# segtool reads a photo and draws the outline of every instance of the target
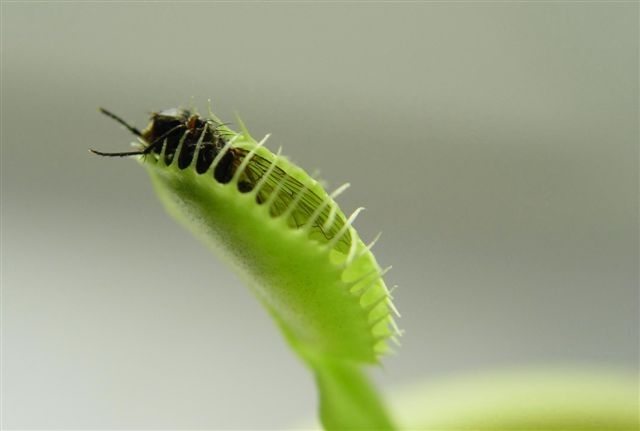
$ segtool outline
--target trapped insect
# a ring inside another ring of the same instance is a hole
[[[152,113],[149,125],[141,131],[110,111],[100,107],[101,112],[121,124],[139,139],[141,145],[137,150],[125,152],[104,152],[91,149],[97,155],[111,157],[141,156],[162,159],[167,166],[177,163],[179,169],[193,168],[199,174],[203,174],[213,167],[213,179],[222,184],[227,184],[238,174],[238,190],[243,193],[250,192],[258,185],[260,186],[256,194],[256,203],[261,204],[268,203],[271,216],[277,217],[287,212],[287,220],[292,227],[301,227],[313,220],[312,227],[328,241],[342,234],[335,246],[345,252],[351,243],[349,231],[344,229],[346,220],[329,206],[326,201],[296,178],[274,163],[274,157],[269,158],[233,144],[234,133],[228,130],[225,125],[211,118],[205,120],[196,113],[186,109],[174,108]]]

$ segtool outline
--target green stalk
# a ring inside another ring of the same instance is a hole
[[[320,400],[320,416],[323,426],[328,430],[391,430],[395,428],[391,422],[385,406],[367,377],[358,366],[351,364],[325,361],[323,364],[319,364],[314,367]]]

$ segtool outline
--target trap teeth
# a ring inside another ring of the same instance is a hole
[[[354,335],[353,342],[364,347],[357,354],[358,358],[374,358],[376,353],[389,352],[387,341],[401,335],[391,313],[396,313],[382,278],[387,270],[381,270],[371,251],[377,237],[368,245],[362,243],[353,225],[362,208],[357,209],[347,217],[334,200],[350,186],[345,183],[329,194],[321,183],[281,155],[281,149],[274,155],[264,145],[269,135],[259,142],[252,139],[243,124],[241,133],[235,133],[214,117],[202,118],[192,110],[172,109],[152,114],[150,123],[142,132],[106,110],[101,110],[136,135],[142,147],[133,152],[109,153],[92,150],[95,154],[107,156],[143,156],[143,162],[151,173],[159,195],[172,214],[186,224],[199,224],[205,234],[224,232],[219,238],[212,234],[210,240],[225,242],[219,249],[245,247],[256,247],[247,254],[274,265],[260,265],[260,271],[302,272],[292,283],[299,289],[311,284],[314,293],[300,298],[300,304],[318,292],[337,295],[326,302],[330,307],[321,313],[308,313],[324,320],[316,328],[320,332],[337,322],[332,328],[343,334]],[[310,241],[297,241],[299,249],[280,250],[272,245],[282,241],[283,229],[260,229],[262,225],[273,227],[273,218]],[[271,248],[265,252],[258,243],[252,245],[246,234],[249,224],[256,237],[267,238]],[[300,256],[308,255],[312,244],[314,253],[309,262],[303,261],[297,267],[295,260]],[[289,306],[283,313],[283,322],[293,326],[300,322],[286,320],[293,314]],[[270,280],[286,278],[279,273],[273,277],[262,277],[268,291]],[[238,267],[241,273],[255,262],[243,262]],[[243,205],[230,205],[222,199],[237,199]],[[351,325],[350,331],[340,332],[345,325]],[[195,182],[189,172],[200,174]],[[330,337],[335,334],[330,331],[322,336]],[[284,253],[273,258],[269,253]],[[342,306],[343,310],[337,313],[334,308]],[[342,346],[343,338],[334,344]],[[260,211],[251,211],[258,204]],[[227,238],[242,238],[234,242]],[[218,187],[221,183],[230,187]]]

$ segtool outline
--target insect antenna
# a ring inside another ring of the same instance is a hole
[[[122,125],[126,128],[133,134],[141,138],[142,138],[142,133],[135,127],[129,124],[124,120],[120,117],[104,108],[100,107],[99,110],[102,113],[116,121]]]
[[[143,139],[142,133],[135,127],[129,124],[124,120],[120,117],[104,108],[100,107],[99,111],[105,115],[111,118],[117,122],[122,125],[133,134],[139,138]],[[101,156],[112,157],[125,157],[129,156],[147,154],[147,148],[141,150],[132,151],[124,152],[103,152],[96,150],[92,149],[88,150],[93,153]]]
[[[177,130],[186,127],[183,125],[177,125],[154,140],[142,149],[133,151],[121,152],[104,152],[93,149],[89,149],[89,151],[97,155],[109,157],[125,157],[137,155],[145,155],[150,153],[158,144],[163,142],[171,134]],[[133,134],[140,138],[141,140],[146,142],[145,139],[140,131],[115,114],[103,108],[99,108],[100,112],[115,120],[129,130]]]
[[[145,150],[141,150],[126,152],[103,152],[93,149],[89,149],[90,152],[97,155],[101,156],[112,157],[124,157],[136,155],[143,155],[149,152],[144,149]]]

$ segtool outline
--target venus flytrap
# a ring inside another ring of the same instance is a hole
[[[341,187],[331,194],[305,172],[278,153],[274,154],[263,146],[267,138],[257,143],[243,126],[237,134],[212,115],[208,119],[188,110],[174,109],[152,114],[150,125],[142,132],[106,110],[101,111],[119,122],[139,138],[138,149],[130,152],[113,153],[93,152],[105,156],[136,156],[149,173],[156,192],[167,210],[174,218],[207,244],[238,273],[269,312],[294,350],[314,372],[319,390],[321,422],[327,429],[392,429],[393,425],[374,389],[363,372],[362,365],[377,363],[381,355],[389,351],[388,341],[400,335],[391,313],[395,311],[380,268],[371,252],[372,243],[365,245],[352,225],[361,208],[347,218],[334,200],[347,186]]]
[[[369,245],[363,243],[352,225],[361,208],[347,217],[333,200],[348,186],[340,187],[330,194],[304,171],[277,153],[273,154],[263,146],[267,138],[257,143],[243,127],[239,133],[234,132],[212,115],[205,119],[190,111],[174,109],[153,114],[149,126],[142,132],[106,110],[102,111],[123,125],[140,139],[135,150],[117,153],[92,152],[106,156],[135,156],[147,170],[158,195],[171,215],[207,244],[236,270],[275,320],[293,349],[314,373],[319,391],[321,423],[328,429],[384,430],[394,428],[383,404],[363,371],[363,365],[378,363],[380,356],[389,350],[388,341],[400,335],[392,315],[395,310],[382,277],[385,271],[379,267]],[[548,370],[501,375],[490,375],[475,382],[471,379],[433,391],[427,386],[396,403],[393,411],[406,429],[472,429],[493,430],[516,429],[639,430],[637,374],[591,372],[575,374],[573,369],[556,372]]]

